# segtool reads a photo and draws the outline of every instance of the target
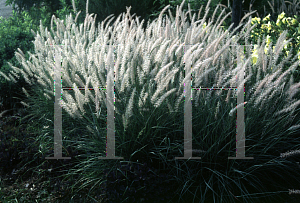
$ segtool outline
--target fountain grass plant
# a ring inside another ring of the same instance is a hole
[[[245,53],[236,42],[241,39],[248,45],[248,35],[255,25],[250,27],[251,17],[245,25],[241,33],[234,35],[219,28],[228,14],[222,19],[223,11],[215,23],[213,15],[207,26],[203,26],[208,13],[210,0],[206,8],[204,18],[196,21],[193,15],[191,25],[185,22],[189,12],[182,13],[183,0],[181,7],[177,7],[176,17],[163,15],[168,6],[163,9],[159,17],[143,30],[138,18],[133,19],[128,10],[117,18],[112,26],[103,26],[110,16],[96,29],[93,16],[87,13],[84,24],[80,24],[80,29],[75,25],[71,16],[64,22],[52,16],[51,23],[56,22],[57,30],[54,31],[51,24],[51,33],[41,24],[40,33],[35,33],[35,54],[30,54],[30,60],[25,62],[24,55],[20,49],[16,53],[17,59],[24,65],[24,70],[11,66],[13,70],[8,78],[14,81],[20,71],[28,83],[36,84],[34,89],[24,91],[29,99],[23,102],[30,110],[32,119],[39,119],[33,125],[42,130],[37,133],[36,141],[40,147],[40,154],[44,157],[53,156],[54,114],[54,49],[46,45],[68,44],[59,49],[62,56],[62,87],[93,87],[94,91],[87,89],[81,92],[76,88],[72,91],[62,90],[63,146],[64,157],[69,155],[65,148],[70,148],[78,154],[71,159],[77,165],[66,170],[65,179],[77,179],[71,191],[75,198],[77,191],[88,189],[87,202],[99,200],[101,193],[105,193],[108,202],[173,202],[249,202],[283,200],[291,199],[296,196],[289,195],[289,189],[296,189],[299,184],[299,168],[295,161],[295,155],[282,158],[279,154],[299,148],[299,99],[298,90],[300,83],[294,83],[292,73],[299,64],[297,57],[287,57],[281,63],[277,64],[283,46],[286,32],[278,39],[274,52],[270,48],[266,55],[264,51],[266,39],[258,43],[258,57],[256,65],[251,63],[251,47],[247,46]],[[96,88],[106,86],[106,66],[108,55],[108,48],[102,45],[115,45],[114,55],[115,59],[115,154],[125,160],[102,160],[97,157],[105,157],[106,141],[106,110],[105,91]],[[236,90],[192,90],[193,156],[201,156],[202,160],[174,160],[183,155],[184,133],[184,85],[190,80],[191,76],[185,74],[185,63],[192,63],[193,87],[237,87],[236,77],[245,71],[245,77]],[[246,157],[254,157],[254,160],[228,160],[235,155],[236,118],[233,114],[236,110],[236,94],[242,94],[245,85],[245,102],[245,117]],[[282,73],[282,67],[290,59],[294,65]],[[123,163],[129,163],[127,171],[119,165]],[[191,45],[189,50],[183,45]],[[171,191],[164,190],[171,186]]]

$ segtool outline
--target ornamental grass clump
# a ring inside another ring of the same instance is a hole
[[[209,1],[202,19],[195,20],[196,16],[182,12],[183,1],[174,18],[171,14],[163,16],[168,6],[163,9],[159,17],[147,26],[146,30],[141,29],[144,22],[130,16],[130,8],[111,25],[103,27],[107,19],[96,27],[92,15],[87,14],[84,22],[78,29],[70,15],[65,22],[52,16],[51,23],[56,22],[57,30],[50,28],[51,32],[41,24],[40,33],[35,33],[35,52],[28,61],[24,61],[24,55],[20,49],[16,53],[17,59],[25,66],[23,70],[10,66],[13,70],[7,78],[12,79],[20,72],[27,82],[37,85],[31,95],[24,89],[29,98],[22,103],[31,109],[32,115],[42,121],[35,125],[45,126],[36,139],[40,144],[40,152],[45,156],[53,156],[53,149],[54,121],[54,68],[55,50],[51,45],[65,45],[57,47],[62,59],[62,87],[74,87],[70,90],[62,89],[63,144],[77,150],[77,166],[69,170],[66,177],[77,176],[74,192],[89,187],[91,194],[107,182],[106,193],[107,198],[112,197],[114,202],[140,202],[230,202],[252,202],[258,199],[267,201],[292,198],[288,191],[299,186],[299,168],[292,158],[298,155],[280,159],[280,153],[297,149],[299,145],[299,97],[298,93],[299,83],[294,84],[292,73],[299,64],[297,56],[293,58],[287,57],[278,65],[277,61],[283,47],[286,32],[282,33],[276,44],[274,53],[270,48],[267,55],[264,51],[266,39],[258,43],[256,49],[259,54],[255,64],[251,63],[251,45],[248,41],[249,33],[256,25],[251,26],[251,17],[245,24],[240,34],[233,35],[228,30],[224,31],[219,27],[230,13],[223,17],[224,9],[216,21],[212,16],[207,25],[203,26],[209,10]],[[115,129],[115,155],[125,160],[102,160],[97,157],[105,157],[107,128],[106,124],[107,110],[106,92],[98,87],[107,87],[108,64],[114,55]],[[178,160],[174,157],[184,157],[184,136],[185,102],[192,102],[192,121],[193,157],[201,157],[201,159]],[[246,143],[245,156],[255,159],[227,159],[236,156],[236,128],[237,122],[236,111],[240,108],[244,108],[245,136]],[[143,166],[143,171],[121,173],[119,162],[125,161]],[[171,193],[162,190],[160,194],[150,192],[149,188],[156,188],[170,180],[174,188],[171,192],[173,199],[163,199]],[[293,65],[282,73],[282,67],[289,60]],[[237,98],[240,94],[244,95],[244,102],[237,104]],[[191,94],[184,90],[191,84],[193,89]],[[238,40],[245,41],[246,49],[238,44]],[[192,23],[185,22],[188,15]],[[226,87],[233,87],[229,90],[221,90]],[[163,179],[158,174],[165,174]]]

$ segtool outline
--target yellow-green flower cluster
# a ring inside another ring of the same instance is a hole
[[[205,29],[207,25],[207,23],[205,21],[203,25],[202,24],[203,28],[204,29]],[[207,34],[207,31],[206,32]]]
[[[263,19],[264,22],[269,21],[270,21],[270,14],[268,15],[264,18]]]
[[[260,24],[261,18],[255,17],[251,20],[251,24],[254,25],[256,23]]]
[[[293,46],[296,54],[298,55],[298,59],[300,60],[300,25],[298,21],[298,17],[294,14],[294,18],[288,17],[286,17],[286,15],[283,11],[278,17],[276,23],[272,21],[270,21],[270,14],[261,20],[261,18],[256,17],[251,20],[251,25],[257,24],[258,26],[251,31],[251,37],[255,44],[257,42],[260,37],[262,40],[262,36],[266,36],[266,45],[264,50],[266,54],[269,46],[270,42],[273,42],[273,45],[277,43],[276,42],[280,35],[284,30],[288,31],[286,40],[284,42],[289,39],[295,39],[284,46],[286,57],[289,53],[289,49]],[[257,60],[256,55],[257,55],[256,51],[254,51],[253,56],[253,62],[257,63],[256,62]],[[273,51],[274,49],[275,46],[273,46]]]

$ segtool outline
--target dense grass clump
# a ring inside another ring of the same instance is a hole
[[[163,15],[169,6],[164,8],[158,18],[147,25],[146,31],[142,27],[143,23],[130,15],[130,8],[116,19],[112,26],[103,27],[109,17],[95,28],[95,18],[87,13],[84,23],[77,27],[71,15],[64,22],[52,15],[50,32],[41,23],[40,32],[35,33],[35,53],[30,55],[30,60],[26,60],[21,50],[16,51],[16,57],[24,65],[24,71],[11,66],[15,73],[21,72],[26,81],[30,84],[31,80],[27,76],[35,77],[39,85],[31,96],[23,89],[28,97],[23,103],[27,106],[33,116],[41,120],[36,124],[41,130],[35,140],[41,144],[39,152],[42,156],[53,156],[54,114],[54,71],[55,63],[61,63],[62,86],[74,88],[62,92],[63,146],[68,146],[77,153],[73,158],[77,165],[68,170],[64,177],[72,180],[76,177],[72,190],[75,197],[77,192],[89,188],[88,198],[96,200],[94,195],[99,189],[107,195],[107,201],[122,202],[156,201],[169,202],[246,202],[284,200],[293,198],[288,192],[299,185],[299,169],[294,159],[298,155],[282,157],[280,155],[299,146],[299,83],[294,83],[293,72],[299,64],[298,56],[285,58],[278,64],[278,58],[282,50],[287,32],[283,32],[276,43],[275,51],[264,52],[266,39],[259,40],[256,48],[259,54],[256,63],[252,64],[252,49],[248,40],[249,34],[256,25],[251,26],[250,14],[243,19],[248,19],[241,32],[235,35],[220,28],[222,21],[229,15],[222,12],[215,22],[214,15],[206,26],[204,23],[209,9],[210,0],[205,10],[204,18],[195,20],[195,15],[182,12],[183,1],[176,13],[176,17]],[[126,170],[119,164],[121,160],[97,159],[107,155],[107,132],[111,130],[109,109],[112,102],[109,98],[111,84],[114,84],[114,111],[115,155],[136,166]],[[245,155],[255,159],[227,159],[236,156],[236,132],[240,125],[236,116],[242,107],[244,111],[245,138],[246,142]],[[201,160],[194,159],[178,160],[174,158],[184,156],[184,136],[188,129],[192,135],[193,157],[201,157]],[[159,188],[168,181],[172,182],[173,190],[165,193],[174,199],[153,199],[149,188]],[[189,107],[192,113],[192,128],[186,128],[187,111]],[[287,61],[293,65],[283,72],[282,68]],[[55,53],[61,53],[62,62],[55,60]],[[48,45],[60,45],[61,43],[68,46],[57,46],[58,52]],[[245,41],[246,48],[239,45],[238,41]],[[185,21],[188,14],[192,20],[190,24]],[[68,157],[67,150],[63,147],[63,155]],[[240,95],[244,95],[242,102],[238,99]],[[55,21],[57,29],[52,28]],[[232,90],[220,90],[227,87]],[[153,177],[147,183],[147,177]],[[166,179],[161,178],[162,173]],[[140,199],[129,199],[135,197]]]

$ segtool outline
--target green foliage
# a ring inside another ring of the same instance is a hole
[[[12,12],[14,16],[6,20],[6,19],[2,20],[0,24],[0,56],[1,54],[0,63],[0,70],[5,73],[8,73],[11,68],[8,64],[9,61],[13,66],[20,68],[21,64],[17,60],[14,54],[18,47],[19,48],[24,51],[26,60],[30,57],[27,51],[33,52],[34,46],[32,42],[34,39],[34,37],[30,30],[30,29],[37,30],[37,26],[33,22],[32,18],[30,18],[28,14],[23,14],[22,18],[17,17],[16,12]],[[21,91],[19,88],[25,85],[21,80],[14,84],[1,76],[0,79],[0,90],[1,88],[0,96],[4,107],[9,109],[14,107],[13,104],[17,101],[13,97],[19,96]]]
[[[70,12],[75,19],[76,14],[73,9],[73,7],[69,5],[66,0],[59,0],[61,9],[53,11],[51,8],[45,5],[39,8],[33,7],[28,10],[30,11],[24,11],[24,13],[28,15],[33,19],[33,23],[38,26],[38,32],[39,30],[40,20],[42,20],[43,27],[48,27],[48,30],[50,30],[51,21],[52,15],[54,15],[62,20],[66,20],[66,15],[70,15]],[[82,11],[78,18],[77,23],[77,24],[82,23],[83,23],[85,18],[85,15]],[[75,6],[77,10],[83,10],[77,8],[80,8],[76,2],[78,1],[75,1]],[[56,27],[56,23],[53,23],[54,28]]]
[[[6,6],[11,5],[12,5],[15,11],[19,14],[23,11],[27,10],[27,11],[31,8],[32,8],[34,4],[37,6],[41,4],[42,2],[42,0],[6,0]],[[18,8],[15,7],[17,4]]]
[[[29,137],[26,130],[23,125],[17,125],[21,123],[19,117],[20,119],[21,114],[16,114],[19,116],[9,117],[1,120],[5,122],[0,122],[0,141],[1,139],[0,148],[0,157],[1,163],[0,167],[3,172],[7,173],[11,173],[13,169],[17,166],[22,166],[28,161],[33,158],[33,153],[34,149],[30,143],[25,139]]]
[[[112,24],[120,14],[124,12],[126,13],[126,7],[131,7],[130,13],[132,14],[136,14],[136,18],[140,16],[139,21],[141,22],[145,18],[143,27],[145,30],[149,17],[148,17],[151,13],[151,12],[150,8],[152,0],[131,0],[127,1],[119,0],[90,0],[89,3],[88,7],[88,11],[90,14],[93,13],[97,14],[96,23],[96,25],[101,22],[108,16],[112,14],[114,14],[114,20],[110,23]],[[84,2],[84,5],[80,8],[86,8],[86,4]]]
[[[30,11],[31,7],[32,9],[35,4],[35,7],[40,8],[43,3],[49,10],[51,14],[54,14],[54,12],[60,9],[62,9],[64,8],[60,1],[54,0],[6,0],[6,5],[13,5],[13,7],[16,5],[19,7],[14,9],[18,12],[19,15],[22,11]],[[67,2],[66,2],[68,6],[71,6],[71,0],[67,0]]]
[[[288,31],[286,40],[292,40],[288,44],[283,47],[283,51],[284,55],[279,57],[279,61],[281,62],[283,58],[291,54],[292,56],[292,58],[298,55],[298,59],[300,59],[300,29],[299,18],[295,14],[294,18],[289,17],[285,17],[285,13],[283,11],[278,17],[276,22],[270,20],[270,15],[266,16],[261,22],[261,18],[252,18],[252,25],[257,24],[257,27],[251,31],[251,39],[254,44],[257,44],[259,39],[262,41],[265,37],[266,39],[265,53],[267,53],[267,49],[272,41],[273,47],[273,53],[276,42],[283,31],[286,30]],[[287,70],[290,65],[290,63],[285,66],[283,71]],[[256,63],[257,57],[253,56],[253,62]],[[299,66],[296,72],[297,74],[299,70]],[[290,52],[291,47],[292,49],[291,53]]]
[[[112,171],[111,172],[109,168],[104,171],[107,177],[106,195],[110,202],[138,202],[143,199],[143,202],[164,202],[172,200],[175,195],[171,193],[176,189],[176,181],[171,179],[173,178],[167,174],[154,174],[158,170],[146,164],[142,164],[136,163],[130,163],[125,165],[120,163],[117,170]],[[130,188],[128,189],[127,185],[130,185]]]
[[[69,16],[71,12],[74,20],[75,18],[77,13],[75,13],[72,6],[68,6],[70,5],[65,1],[67,0],[59,0],[61,5],[62,5],[62,9],[55,11],[54,15],[59,18],[65,20],[67,15]],[[85,18],[85,12],[82,11],[82,7],[80,7],[76,0],[75,0],[75,4],[76,10],[78,13],[80,9],[81,12],[77,20],[76,25],[78,25],[84,22]],[[51,18],[48,25],[50,26]],[[56,27],[55,22],[53,25]]]

